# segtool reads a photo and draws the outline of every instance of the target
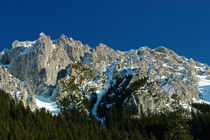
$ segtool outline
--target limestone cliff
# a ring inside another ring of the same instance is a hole
[[[12,45],[11,51],[8,49],[1,52],[0,57],[1,66],[0,71],[1,76],[0,83],[1,88],[11,94],[15,98],[24,102],[25,106],[29,105],[33,108],[39,106],[36,102],[36,95],[40,95],[57,102],[67,97],[70,102],[68,109],[82,109],[98,117],[98,113],[102,110],[107,109],[114,105],[123,108],[128,107],[132,109],[134,114],[138,116],[141,112],[154,111],[158,111],[164,108],[168,108],[175,102],[189,107],[193,101],[197,101],[201,98],[209,100],[209,94],[207,90],[210,84],[209,78],[210,74],[208,65],[178,55],[173,51],[164,47],[160,47],[156,49],[151,49],[147,47],[142,47],[136,50],[124,51],[116,51],[104,44],[100,44],[94,49],[87,45],[83,45],[82,42],[74,40],[63,35],[58,40],[53,40],[42,32],[36,41],[15,41]],[[87,102],[90,102],[91,107],[87,107]],[[94,101],[91,99],[94,95]]]

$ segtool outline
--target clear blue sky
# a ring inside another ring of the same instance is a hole
[[[126,0],[55,0],[0,0],[0,51],[4,48],[11,48],[11,43],[15,40],[36,40],[40,32],[45,32],[45,34],[50,35],[52,39],[56,39],[62,34],[64,34],[91,46],[95,48],[96,44],[103,43],[115,49],[122,50],[136,49],[142,46],[147,46],[151,48],[156,48],[159,46],[165,46],[173,50],[179,54],[206,63],[210,64],[210,0]]]

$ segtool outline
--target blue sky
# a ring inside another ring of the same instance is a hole
[[[210,1],[200,0],[55,0],[0,0],[0,51],[4,48],[11,48],[11,43],[15,40],[36,40],[40,32],[50,35],[52,39],[56,39],[62,34],[66,35],[89,45],[94,48],[100,43],[103,43],[115,49],[122,50],[136,49],[142,46],[147,46],[151,48],[156,48],[159,46],[165,46],[173,50],[179,54],[205,63],[210,64]]]

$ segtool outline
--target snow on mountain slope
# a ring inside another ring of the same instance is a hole
[[[147,47],[142,47],[136,50],[124,51],[117,51],[103,44],[99,44],[95,49],[83,44],[79,41],[76,41],[63,35],[58,40],[52,40],[42,32],[37,41],[24,41],[26,42],[15,41],[12,45],[12,49],[7,51],[0,52],[0,63],[6,65],[0,72],[1,76],[0,83],[0,88],[11,93],[17,92],[17,99],[22,98],[27,103],[33,101],[31,97],[35,95],[36,103],[33,104],[39,108],[43,107],[55,114],[60,111],[56,102],[64,97],[73,96],[71,102],[75,103],[75,108],[83,108],[82,102],[86,97],[88,100],[92,93],[97,93],[97,101],[88,111],[94,115],[99,120],[103,122],[103,118],[98,118],[97,109],[103,100],[102,97],[111,99],[104,99],[104,106],[110,107],[118,101],[119,105],[133,107],[139,116],[140,112],[154,111],[165,108],[166,105],[171,104],[177,99],[181,99],[183,106],[189,105],[194,101],[200,101],[200,92],[203,100],[210,102],[210,78],[210,67],[197,61],[180,56],[173,51],[164,47],[160,47],[155,49],[151,49]],[[126,91],[122,91],[130,88],[132,83],[141,81],[144,77],[148,78],[144,85],[144,89],[139,88],[140,84],[136,86],[135,90],[131,91],[121,98],[121,95]],[[117,82],[117,86],[110,93],[110,97],[105,95]],[[13,85],[9,80],[10,74],[13,76]],[[65,90],[65,85],[67,85],[69,90]],[[47,96],[49,98],[45,98],[39,95]],[[18,79],[20,84],[15,84]],[[20,83],[25,82],[25,86]],[[8,69],[7,73],[4,69]],[[50,99],[56,100],[51,101]]]
[[[35,95],[36,99],[36,104],[39,109],[44,108],[51,112],[53,113],[51,114],[57,114],[60,112],[60,108],[59,110],[58,106],[55,101],[50,100],[50,98],[44,98],[43,96]]]
[[[209,102],[210,102],[210,79],[208,79],[206,75],[198,75],[198,80],[199,80],[198,84],[199,90],[201,94],[203,100]]]
[[[103,84],[105,85],[103,85],[96,91],[97,93],[97,100],[93,107],[92,111],[93,115],[97,118],[96,119],[101,121],[104,127],[105,127],[104,120],[105,122],[105,118],[99,118],[97,114],[97,108],[100,101],[104,94],[106,93],[110,86],[110,82],[112,81],[113,72],[114,72],[115,65],[119,63],[119,61],[115,61],[117,62],[114,62],[111,66],[107,67],[107,71],[105,73],[108,78],[108,80]]]
[[[199,91],[201,96],[201,99],[198,101],[193,100],[195,101],[193,102],[204,103],[209,103],[210,105],[210,84],[209,73],[208,68],[207,66],[203,64],[204,65],[196,66],[195,67],[195,68],[198,73],[197,77],[198,79],[198,83],[197,81]]]

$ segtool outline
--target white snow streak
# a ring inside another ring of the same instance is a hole
[[[110,86],[110,82],[112,81],[112,77],[114,70],[116,64],[120,62],[119,61],[115,61],[117,62],[114,62],[111,66],[107,67],[107,71],[105,73],[108,78],[108,79],[104,84],[100,86],[98,90],[96,91],[97,95],[97,100],[93,107],[92,112],[96,119],[100,121],[101,121],[102,125],[106,128],[105,123],[104,125],[105,118],[99,118],[97,114],[97,108],[99,104],[101,99],[106,92],[109,88]]]

